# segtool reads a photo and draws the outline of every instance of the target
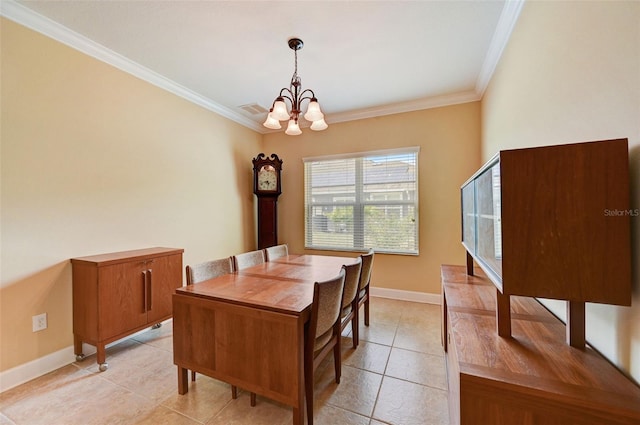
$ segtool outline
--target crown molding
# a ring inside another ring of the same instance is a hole
[[[425,98],[412,101],[361,109],[342,113],[330,114],[327,115],[327,122],[336,123],[371,118],[382,116],[415,111],[477,101],[481,98],[475,91],[467,91],[463,92]]]
[[[209,99],[103,46],[77,33],[62,25],[31,10],[12,0],[1,0],[0,5],[0,15],[42,34],[92,57],[115,67],[147,82],[187,100],[193,103],[255,131],[262,132],[262,127],[256,122]]]
[[[491,42],[476,83],[476,91],[481,99],[491,79],[504,50],[509,40],[524,4],[526,0],[507,0],[502,11]]]
[[[0,0],[0,15],[99,60],[115,67],[134,76],[259,133],[264,134],[278,131],[266,129],[258,123],[243,115],[219,104],[89,39],[52,20],[37,13],[12,0]],[[525,0],[507,0],[502,12],[479,76],[476,82],[475,90],[374,107],[327,115],[327,122],[336,123],[363,119],[433,108],[477,101],[482,98],[518,18]]]

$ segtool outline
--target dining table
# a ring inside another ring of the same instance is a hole
[[[188,370],[203,374],[292,407],[294,425],[302,425],[304,421],[304,346],[306,325],[309,320],[313,300],[314,282],[328,280],[338,275],[342,266],[355,263],[356,257],[313,255],[289,255],[198,283],[177,288],[173,296],[173,342],[174,362],[178,371],[178,392],[185,395],[188,391]]]

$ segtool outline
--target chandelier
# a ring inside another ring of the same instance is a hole
[[[282,88],[279,95],[274,101],[265,122],[262,124],[269,129],[281,129],[280,121],[288,120],[288,125],[285,133],[288,135],[298,135],[302,133],[298,121],[302,106],[302,101],[309,101],[304,118],[312,123],[310,127],[312,130],[319,131],[326,129],[328,126],[324,119],[324,114],[321,112],[320,107],[313,91],[309,89],[301,91],[302,87],[301,80],[297,73],[297,51],[303,47],[303,41],[297,38],[292,38],[288,40],[289,47],[294,50],[295,64],[294,71],[289,88]],[[289,110],[286,101],[291,105]]]

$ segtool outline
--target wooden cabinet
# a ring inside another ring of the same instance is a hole
[[[172,316],[172,296],[177,288],[182,286],[182,257],[183,249],[163,248],[144,249],[113,253],[71,259],[73,276],[73,321],[75,353],[78,359],[83,358],[82,342],[97,346],[97,361],[102,371],[108,367],[106,362],[105,345],[152,325],[156,325]]]
[[[640,388],[591,348],[577,349],[564,343],[565,326],[533,298],[514,296],[512,302],[512,338],[502,338],[495,333],[496,319],[495,315],[496,293],[494,286],[480,270],[476,270],[476,276],[467,276],[465,266],[442,266],[443,300],[443,335],[449,392],[450,421],[452,425],[519,424],[585,425],[590,424],[640,424]]]
[[[498,318],[498,333],[504,336],[510,335],[509,296],[518,295],[564,300],[568,300],[569,342],[576,347],[584,346],[584,302],[627,305],[631,304],[631,284],[630,217],[638,215],[638,211],[630,209],[629,194],[628,144],[626,139],[612,140],[501,151],[466,182],[461,189],[462,219],[462,242],[467,251],[467,267],[469,274],[473,274],[473,259],[479,265],[497,288]]]

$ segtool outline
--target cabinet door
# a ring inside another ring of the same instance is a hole
[[[149,298],[148,323],[151,324],[166,318],[172,314],[172,296],[177,288],[182,286],[182,255],[178,254],[155,258],[152,262],[147,264],[147,269],[150,276],[150,281]]]
[[[137,327],[145,325],[147,321],[147,315],[145,301],[145,281],[143,272],[144,266],[142,262],[136,261],[105,266],[99,268],[98,288],[99,296],[99,319],[98,323],[100,339],[104,340],[117,336]]]

